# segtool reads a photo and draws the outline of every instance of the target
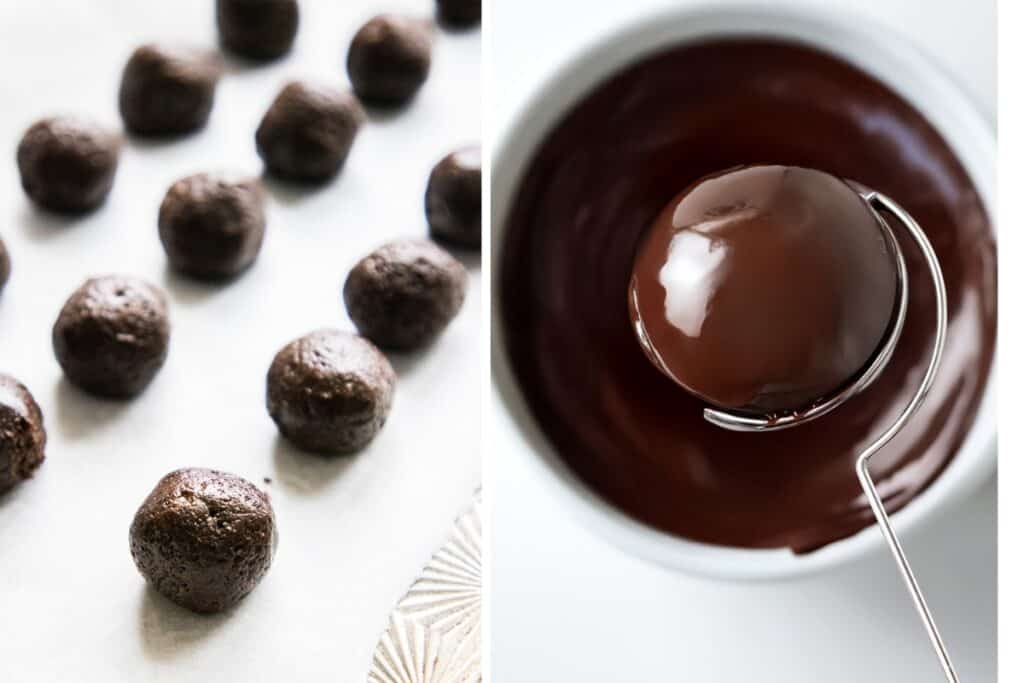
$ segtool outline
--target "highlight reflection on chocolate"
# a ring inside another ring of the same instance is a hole
[[[708,174],[741,165],[772,163],[813,168],[869,186],[893,198],[919,222],[936,250],[947,282],[950,324],[945,357],[932,391],[912,420],[872,461],[873,476],[890,512],[898,510],[936,479],[960,447],[977,411],[991,366],[995,337],[995,245],[982,202],[955,154],[923,116],[889,88],[843,61],[808,47],[774,41],[723,39],[669,50],[633,65],[598,87],[553,128],[525,170],[508,217],[499,262],[501,317],[512,370],[537,422],[567,465],[592,489],[637,520],[687,539],[738,547],[787,547],[808,552],[874,523],[854,473],[854,459],[906,403],[921,380],[932,340],[934,302],[927,270],[914,246],[899,236],[908,264],[910,297],[905,328],[890,364],[872,386],[827,416],[795,429],[759,434],[727,432],[702,420],[702,402],[657,370],[637,344],[623,296],[629,286],[635,252],[644,234],[678,191]]]
[[[659,369],[690,392],[718,407],[741,409],[761,416],[799,411],[836,392],[864,371],[886,338],[896,308],[898,288],[896,262],[875,214],[853,188],[837,178],[811,169],[777,166],[756,166],[731,170],[705,177],[673,199],[657,217],[637,248],[627,300],[635,332],[647,355]]]

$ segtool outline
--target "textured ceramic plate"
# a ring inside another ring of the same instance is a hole
[[[387,628],[374,654],[368,683],[477,683],[482,680],[481,657],[482,555],[480,505],[478,500],[469,511],[459,517],[449,540],[435,555],[391,615]]]

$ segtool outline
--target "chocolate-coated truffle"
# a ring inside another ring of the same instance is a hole
[[[63,307],[53,328],[52,338],[55,354],[68,380],[82,389],[97,396],[113,398],[128,398],[140,393],[150,382],[165,362],[168,351],[170,328],[165,295],[156,287],[136,278],[117,276],[105,276],[88,280],[72,294]]]
[[[198,50],[173,48],[152,44],[139,47],[133,52],[124,69],[119,94],[119,108],[126,127],[133,133],[144,136],[174,136],[196,131],[206,124],[213,106],[215,89],[222,71],[221,62],[211,53]]]
[[[799,411],[830,395],[860,375],[886,339],[898,302],[898,279],[895,256],[876,215],[849,183],[819,171],[787,166],[754,166],[720,173],[702,179],[674,198],[656,219],[636,253],[628,300],[637,338],[653,363],[664,373],[697,396],[714,405],[763,415]]]
[[[275,59],[290,51],[297,32],[299,20],[299,8],[296,0],[217,0],[216,9],[217,25],[222,46],[228,50],[244,57],[259,60]]]
[[[44,427],[42,414],[32,395],[24,385],[6,374],[0,374],[0,493],[5,492],[24,480],[30,478],[45,458],[46,433]]]
[[[179,180],[170,187],[161,205],[159,213],[159,235],[171,266],[184,273],[202,279],[221,279],[234,276],[252,264],[259,252],[265,232],[265,221],[263,191],[256,178],[235,178],[220,174],[199,173]]]
[[[424,346],[440,334],[460,310],[464,300],[467,286],[467,273],[462,264],[447,252],[428,240],[411,239],[392,242],[377,249],[357,263],[350,272],[344,285],[343,296],[349,315],[360,333],[382,348],[406,350]]]
[[[104,201],[112,186],[117,167],[121,143],[120,135],[97,124],[76,117],[53,117],[38,121],[26,131],[17,149],[17,161],[23,188],[30,199],[44,208],[63,213],[82,213],[94,209]]]
[[[266,400],[267,409],[283,436],[301,449],[322,454],[339,454],[355,452],[368,444],[384,425],[392,404],[396,376],[387,358],[372,344],[359,336],[336,330],[319,330],[291,342],[277,353],[268,372]]]
[[[269,172],[281,177],[310,182],[324,181],[332,177],[342,168],[365,117],[363,109],[350,92],[301,82],[290,82],[278,95],[264,116],[256,133],[257,149]]]
[[[0,238],[0,293],[10,278],[11,268],[11,263],[9,254],[4,241]]]
[[[468,27],[479,23],[481,19],[481,0],[437,0],[438,15],[442,23],[456,27]]]
[[[426,214],[432,239],[463,247],[479,248],[481,243],[481,160],[479,146],[473,146],[458,150],[446,156],[434,167],[430,175],[425,196]]]
[[[347,68],[349,77],[356,94],[367,103],[383,105],[396,105],[409,101],[427,79],[431,61],[431,35],[427,25],[414,19],[395,15],[378,15],[366,23],[355,35],[350,46],[347,59]]]
[[[238,603],[256,587],[271,566],[278,539],[274,513],[267,495],[245,479],[232,474],[201,468],[187,468],[172,472],[161,479],[136,512],[129,532],[131,555],[140,573],[155,590],[177,604],[199,613],[220,612]]]

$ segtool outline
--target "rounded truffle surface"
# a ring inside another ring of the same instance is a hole
[[[205,126],[213,106],[215,89],[222,72],[222,65],[214,54],[199,50],[175,48],[152,44],[138,47],[130,57],[123,71],[119,94],[119,108],[126,127],[130,132],[143,136],[175,136],[193,132]]]
[[[407,17],[386,14],[376,16],[361,27],[352,40],[347,57],[347,71],[354,90],[361,99],[368,103],[383,105],[399,105],[411,99],[428,78],[431,61],[431,45],[432,37],[428,26],[423,22]]]
[[[277,96],[262,119],[256,134],[257,149],[269,172],[280,177],[309,182],[323,182],[336,175],[344,165],[356,136],[365,118],[363,109],[353,95],[346,91],[318,86],[302,82],[290,82]]]
[[[429,177],[425,198],[426,213],[431,237],[436,240],[462,247],[479,248],[481,243],[481,194],[482,188],[480,147],[472,146],[452,152],[435,165]]]
[[[9,253],[3,240],[0,238],[0,292],[2,292],[10,277],[11,271],[11,262]]]
[[[130,398],[145,389],[163,365],[167,357],[170,333],[170,326],[165,295],[156,287],[136,278],[117,276],[105,276],[88,280],[71,295],[62,309],[53,328],[52,336],[55,355],[68,380],[88,393],[107,398]]]
[[[637,249],[629,291],[629,308],[638,340],[651,361],[678,384],[713,405],[767,415],[800,411],[833,393],[860,375],[886,339],[898,302],[898,277],[895,257],[876,214],[848,183],[820,171],[788,166],[752,166],[705,177],[672,200],[655,221]]]
[[[32,476],[45,459],[45,447],[47,438],[40,409],[30,392],[25,386],[10,376],[0,373],[0,495]]]
[[[222,46],[235,54],[255,60],[269,60],[282,56],[291,49],[298,30],[299,20],[299,8],[296,0],[217,0],[216,9],[217,26]]]
[[[478,24],[481,20],[481,0],[437,0],[437,6],[439,17],[442,23],[456,27],[467,27]]]
[[[221,612],[238,603],[256,587],[271,566],[278,538],[274,513],[267,495],[247,480],[232,474],[201,468],[187,468],[172,472],[161,479],[136,512],[129,533],[131,555],[140,573],[155,590],[177,604],[199,613]]]
[[[158,223],[160,239],[172,268],[199,279],[214,280],[229,278],[238,274],[252,264],[260,251],[265,231],[264,196],[258,180],[254,178],[237,178],[221,174],[199,173],[176,181],[169,189],[160,207]]]
[[[72,214],[84,213],[96,208],[106,199],[112,186],[117,168],[121,144],[120,135],[95,123],[77,117],[52,117],[37,121],[24,133],[17,150],[17,160],[22,186],[28,197],[38,205],[53,211]]]
[[[354,452],[366,446],[378,433],[385,423],[392,405],[396,377],[390,362],[373,344],[358,336],[343,331],[326,329],[313,332],[291,342],[277,353],[268,372],[266,402],[267,409],[282,435],[302,450],[325,454],[341,454]]]
[[[386,244],[360,260],[351,270],[344,285],[343,296],[349,315],[360,333],[382,348],[407,350],[425,346],[440,334],[460,310],[465,297],[468,277],[465,267],[446,251],[428,240],[408,239]]]

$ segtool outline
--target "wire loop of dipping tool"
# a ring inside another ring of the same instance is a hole
[[[913,218],[888,196],[866,189],[860,194],[878,217],[886,235],[895,249],[901,300],[887,341],[880,350],[875,360],[858,380],[808,411],[780,418],[755,416],[714,408],[706,408],[703,417],[717,426],[734,431],[755,432],[773,431],[797,426],[831,411],[873,382],[889,360],[902,329],[907,307],[908,279],[905,261],[889,225],[879,213],[884,211],[895,218],[913,239],[924,258],[935,290],[936,330],[931,354],[925,374],[913,397],[892,424],[860,453],[856,461],[856,473],[878,526],[892,553],[940,663],[948,683],[960,683],[936,624],[871,477],[869,467],[870,459],[900,431],[920,406],[935,380],[945,342],[947,327],[947,301],[945,284],[938,259],[923,231]]]

